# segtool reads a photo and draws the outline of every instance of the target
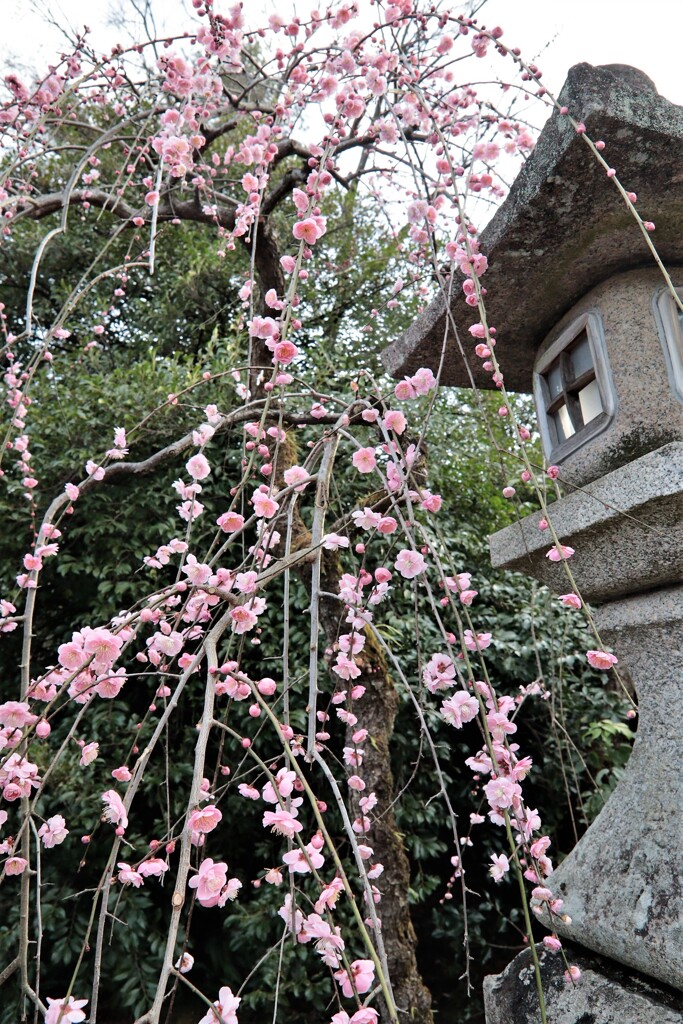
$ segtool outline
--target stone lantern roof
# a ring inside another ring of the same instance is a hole
[[[541,133],[535,149],[511,187],[509,195],[481,235],[481,251],[488,257],[489,269],[484,277],[488,322],[497,329],[497,354],[509,391],[532,392],[532,371],[537,351],[549,331],[576,302],[592,288],[618,272],[652,264],[652,258],[634,218],[614,186],[568,118],[555,112]],[[581,63],[571,69],[559,99],[577,121],[583,121],[590,139],[606,141],[603,156],[627,189],[638,193],[637,208],[643,219],[656,222],[653,238],[665,266],[683,266],[683,109],[660,96],[651,80],[637,69],[623,65],[593,66]],[[420,366],[438,367],[447,323],[445,300],[440,296],[381,357],[392,376],[412,375]],[[463,301],[460,272],[456,272],[451,310],[476,385],[492,389],[492,379],[475,356],[468,328],[477,318],[476,312]],[[471,379],[450,327],[441,384],[471,387]]]

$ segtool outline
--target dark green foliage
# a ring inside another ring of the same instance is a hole
[[[440,452],[433,479],[445,500],[435,540],[448,571],[471,571],[478,594],[475,622],[495,635],[486,663],[499,691],[511,695],[540,677],[551,699],[528,698],[519,715],[515,739],[536,764],[527,784],[531,806],[538,806],[557,855],[568,851],[609,792],[629,752],[631,732],[623,723],[623,701],[586,668],[580,653],[589,643],[577,616],[523,578],[493,573],[488,564],[486,535],[514,514],[485,465],[488,441],[471,406],[450,397],[437,406],[427,437],[427,450]],[[326,968],[288,937],[281,948],[281,921],[274,914],[287,888],[250,887],[268,863],[277,864],[281,841],[260,830],[262,809],[236,795],[238,781],[262,783],[246,759],[216,784],[233,787],[211,845],[245,886],[239,900],[225,912],[194,908],[189,943],[200,965],[193,982],[209,993],[224,983],[236,990],[262,954],[272,951],[245,988],[241,1022],[254,1024],[270,1013],[281,958],[280,1020],[302,1024],[316,1020],[331,991]],[[45,600],[35,642],[42,663],[49,663],[76,623],[100,624],[139,594],[141,558],[179,530],[168,488],[181,467],[174,465],[147,479],[95,490],[78,504],[65,532],[62,555],[44,576]],[[482,795],[463,761],[482,743],[476,725],[457,733],[436,714],[441,701],[420,687],[421,664],[443,645],[425,596],[419,596],[416,617],[411,583],[396,579],[391,602],[381,607],[378,621],[420,701],[435,742],[462,838],[471,832],[474,847],[465,850],[472,980],[478,993],[483,974],[499,970],[522,944],[523,925],[513,884],[494,885],[486,873],[491,853],[504,851],[503,832],[488,825],[469,826],[469,813],[482,810]],[[445,1024],[480,1019],[480,1000],[464,998],[463,917],[458,879],[448,888],[455,850],[430,754],[417,726],[412,705],[397,679],[402,699],[392,747],[399,800],[396,815],[413,865],[411,893],[421,966]],[[144,740],[154,721],[145,715],[153,694],[144,677],[130,680],[116,702],[101,701],[90,710],[87,739],[101,742],[101,758],[89,770],[80,769],[75,745],[58,766],[53,783],[73,835],[93,835],[79,868],[71,844],[44,853],[61,885],[44,891],[44,991],[51,991],[81,950],[92,908],[90,891],[100,880],[110,842],[110,827],[96,820],[99,793],[109,785],[108,769],[122,760],[122,746]],[[117,424],[129,423],[162,404],[168,392],[196,379],[203,364],[149,354],[148,358],[106,374],[100,367],[105,355],[84,357],[60,383],[62,398],[56,400],[57,381],[43,376],[36,384],[33,419],[45,487],[61,487]],[[120,1011],[141,1012],[154,982],[154,963],[161,951],[169,909],[169,887],[152,880],[141,890],[110,897],[116,941],[104,948],[103,1021]],[[150,763],[144,799],[137,801],[127,837],[139,852],[153,838],[164,838],[183,810],[204,686],[197,680],[168,727],[169,785],[163,759]],[[271,592],[259,648],[249,654],[244,666],[256,675],[277,675],[280,655],[281,590]],[[196,420],[192,407],[172,408],[151,419],[132,454],[140,458]],[[293,593],[292,669],[305,683],[308,633],[306,593],[297,582]],[[2,515],[16,525],[4,535],[3,561],[9,582],[28,539],[9,496]],[[227,439],[225,463],[202,497],[217,515],[221,496],[237,469],[235,439]],[[349,472],[338,480],[339,505],[332,501],[330,520],[364,498],[357,478]],[[3,695],[14,697],[12,635],[3,641]],[[0,933],[3,959],[11,957],[17,909],[9,906]],[[236,709],[227,719],[252,736],[262,727]],[[40,762],[48,745],[35,744],[31,754]],[[381,551],[373,547],[367,565],[381,564]],[[175,1006],[180,1020],[187,995],[181,993]],[[220,759],[216,740],[208,763]]]

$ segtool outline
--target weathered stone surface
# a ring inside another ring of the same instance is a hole
[[[572,924],[554,922],[558,932],[585,946],[683,991],[683,876],[680,865],[683,831],[683,773],[681,769],[681,737],[683,733],[683,585],[606,604],[594,614],[602,640],[611,646],[631,674],[639,699],[639,727],[631,757],[612,795],[585,835],[546,882],[555,896],[562,898]]]
[[[544,128],[534,152],[514,182],[507,199],[481,234],[482,249],[490,261],[486,276],[488,321],[497,328],[497,353],[509,390],[532,391],[532,366],[543,339],[571,307],[595,285],[628,268],[651,265],[651,257],[633,217],[604,172],[566,118],[556,113]],[[638,210],[656,223],[656,245],[667,267],[683,266],[683,109],[658,95],[650,79],[635,69],[617,65],[595,68],[583,63],[571,69],[560,98],[574,116],[584,122],[591,137],[606,139],[605,156],[628,188],[638,193]],[[467,356],[464,360],[443,300],[436,300],[382,356],[388,371],[397,376],[412,373],[421,365],[437,368],[446,337],[443,384],[471,387],[471,376],[480,387],[491,388],[491,379],[475,356],[468,328],[476,317],[464,301],[459,275],[452,285],[451,314]]]
[[[683,579],[683,442],[664,446],[549,505],[550,518],[560,541],[577,549],[568,565],[585,599],[597,602],[676,583]],[[562,562],[552,562],[545,556],[553,543],[550,532],[538,530],[540,511],[490,536],[492,565],[525,573],[539,580],[557,593],[563,593],[571,588]]]
[[[549,1024],[681,1024],[683,1017],[679,997],[674,993],[601,958],[567,944],[565,951],[569,961],[580,968],[582,976],[577,986],[568,985],[563,978],[564,966],[560,955],[547,953],[542,946],[538,947]],[[484,979],[484,992],[487,1024],[540,1024],[541,1020],[531,953],[527,949],[515,958],[502,974]]]

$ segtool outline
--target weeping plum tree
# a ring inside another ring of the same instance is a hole
[[[508,446],[537,499],[545,504],[544,473],[530,449],[533,439],[505,388],[485,310],[486,255],[479,250],[473,202],[503,194],[497,161],[524,158],[534,146],[530,130],[477,93],[463,72],[488,52],[499,54],[502,74],[550,104],[537,69],[471,16],[412,0],[363,5],[342,2],[303,18],[272,15],[262,27],[250,25],[239,4],[220,14],[210,0],[197,0],[185,36],[142,40],[101,57],[83,35],[38,83],[5,77],[1,195],[6,296],[2,311],[6,423],[2,480],[26,543],[0,606],[2,639],[15,658],[0,706],[1,877],[10,952],[1,974],[13,1020],[107,1021],[112,955],[125,964],[135,920],[144,920],[149,940],[133,1014],[138,1024],[175,1020],[182,1004],[202,1023],[248,1021],[254,988],[275,1022],[296,958],[302,993],[320,964],[322,980],[308,998],[307,1019],[344,1024],[433,1020],[431,997],[418,972],[409,903],[410,869],[397,817],[390,744],[399,701],[408,703],[452,847],[453,890],[467,915],[471,825],[461,828],[445,782],[437,722],[471,743],[470,767],[497,838],[489,874],[519,886],[525,935],[531,937],[531,905],[562,913],[542,884],[551,867],[541,816],[524,797],[532,760],[512,741],[528,698],[544,692],[539,681],[511,698],[490,669],[491,632],[477,613],[477,584],[466,564],[454,564],[438,527],[444,501],[431,487],[425,434],[438,397],[438,368],[423,368],[396,385],[364,365],[364,353],[389,341],[401,311],[410,311],[461,270],[477,349],[499,389],[491,435],[497,451]],[[150,548],[129,553],[135,565],[123,608],[113,601],[107,616],[58,622],[60,559],[88,565],[91,552],[69,538],[87,535],[106,548],[112,519],[124,524],[143,494],[155,496],[147,527]],[[39,429],[49,407],[97,353],[111,370],[110,401],[91,411],[85,433],[98,441],[61,476],[40,459],[50,445]],[[348,327],[343,297],[361,289],[352,236],[330,241],[354,210],[370,206],[384,286]],[[218,987],[198,956],[227,935],[248,966],[240,976],[225,963]],[[259,950],[239,941],[239,927],[256,899],[272,909],[271,936]],[[143,391],[119,407],[122,353],[149,359]],[[249,878],[230,874],[231,835],[251,821]],[[411,660],[391,623],[399,601],[415,607]],[[69,899],[86,909],[59,940]],[[467,924],[459,973],[471,985]],[[568,558],[550,528],[550,558]],[[170,371],[173,350],[196,358]],[[200,368],[207,347],[219,353],[210,370]],[[592,663],[607,670],[613,658],[597,650]],[[552,932],[544,945],[563,956]]]

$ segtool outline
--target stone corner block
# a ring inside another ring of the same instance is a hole
[[[581,980],[574,986],[564,980],[564,964],[560,954],[547,952],[542,945],[537,945],[549,1024],[683,1024],[683,1010],[679,995],[601,957],[595,956],[567,943],[564,948],[568,961],[581,969]],[[531,952],[525,949],[497,976],[488,976],[484,981],[486,1024],[542,1024]]]

